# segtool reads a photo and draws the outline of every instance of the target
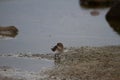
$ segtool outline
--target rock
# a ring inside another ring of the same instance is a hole
[[[118,21],[119,20],[120,22],[120,1],[119,1],[115,3],[111,8],[106,15],[107,22],[108,21]]]
[[[106,19],[108,22],[110,26],[111,27],[112,27],[115,32],[117,32],[120,36],[120,1],[119,1],[115,3],[111,8],[106,15]]]
[[[95,10],[93,11],[92,11],[89,13],[93,16],[98,16],[99,15],[99,11]]]
[[[92,7],[107,7],[111,6],[114,0],[81,0],[79,1],[81,6],[84,7],[89,7],[87,8]]]
[[[0,36],[11,37],[15,37],[18,33],[18,29],[14,26],[8,26],[4,27],[0,26]]]

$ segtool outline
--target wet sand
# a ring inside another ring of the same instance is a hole
[[[54,68],[45,72],[45,74],[46,74],[50,75],[42,80],[46,80],[77,80],[120,80],[120,46],[107,46],[105,47],[86,47],[74,48],[70,48],[69,51],[64,53],[60,55],[60,57],[59,61],[55,61],[59,63],[57,63],[57,67]]]
[[[40,72],[35,73],[31,72],[26,72],[14,69],[9,66],[1,66],[0,69],[0,79],[5,80],[119,80],[120,78],[120,58],[120,46],[107,46],[103,47],[82,47],[78,48],[74,47],[68,48],[68,50],[60,55],[59,54],[59,59],[55,60],[54,59],[54,55],[52,54],[43,54],[37,55],[39,54],[34,55],[30,54],[31,55],[25,55],[21,54],[18,56],[17,57],[33,58],[38,59],[45,59],[54,60],[54,62],[55,66],[51,68],[45,69],[44,69]],[[17,76],[13,74],[20,74],[25,76]],[[12,57],[12,54],[11,56],[8,57]],[[2,54],[1,56],[3,56]]]

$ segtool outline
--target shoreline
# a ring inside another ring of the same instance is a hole
[[[60,55],[60,60],[56,60],[55,63],[55,67],[50,69],[46,69],[41,72],[38,74],[37,75],[36,74],[26,73],[35,76],[35,74],[37,76],[33,79],[36,80],[87,80],[116,80],[120,79],[120,71],[119,73],[120,67],[119,69],[120,63],[120,47],[119,45],[117,46],[112,46],[94,47],[87,47],[89,46],[81,47],[71,47],[67,49],[69,50],[65,52]],[[14,57],[17,57],[24,58],[28,58],[43,59],[54,60],[53,54],[28,54],[30,55],[23,54],[19,54],[19,57],[18,55]],[[9,76],[5,76],[1,74],[0,75],[1,79],[8,80],[21,80],[16,78],[18,77],[15,77],[15,79],[11,77],[9,79]],[[11,57],[13,57],[12,55],[7,55],[5,56]],[[7,72],[7,70],[3,69],[3,72]],[[43,76],[44,74],[44,77],[40,77],[42,73]],[[30,80],[28,79],[20,79],[23,80]],[[3,57],[5,57],[4,56],[0,56]]]

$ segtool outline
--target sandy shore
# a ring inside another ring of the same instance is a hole
[[[120,46],[107,46],[105,47],[84,47],[76,48],[74,47],[68,48],[68,51],[61,54],[57,60],[55,60],[55,66],[54,68],[45,70],[37,74],[38,73],[25,73],[28,74],[26,75],[31,74],[27,77],[32,76],[31,79],[34,78],[34,80],[120,80]],[[41,59],[41,58],[45,58],[50,60],[50,59],[54,60],[53,55],[49,54],[35,55],[29,54],[31,55],[24,55],[20,54],[20,55],[16,57],[23,57],[32,58],[30,57]],[[5,74],[0,74],[0,77],[1,80],[30,80],[30,77],[29,79],[23,78],[14,77],[8,76],[3,75]],[[2,67],[0,67],[0,73],[3,71],[4,72],[8,72],[9,70],[5,69]],[[5,67],[7,68],[9,69],[9,67]]]
[[[108,46],[104,47],[86,47],[74,48],[70,48],[69,51],[64,53],[60,55],[60,60],[55,62],[58,62],[56,67],[54,69],[46,71],[46,72],[44,73],[49,75],[49,77],[42,79],[45,80],[76,80],[120,80],[120,46]]]

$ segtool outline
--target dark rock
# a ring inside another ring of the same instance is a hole
[[[103,7],[108,7],[112,5],[114,1],[115,0],[79,0],[80,4],[82,7],[93,8],[100,7],[98,8]]]
[[[117,1],[111,8],[108,12],[106,16],[107,21],[118,21],[119,20],[120,22],[120,1]]]
[[[115,3],[111,8],[106,15],[106,19],[110,26],[111,27],[112,27],[114,31],[116,31],[120,36],[120,1],[119,1]]]
[[[112,29],[120,35],[120,22],[114,21],[108,21],[109,24]]]

